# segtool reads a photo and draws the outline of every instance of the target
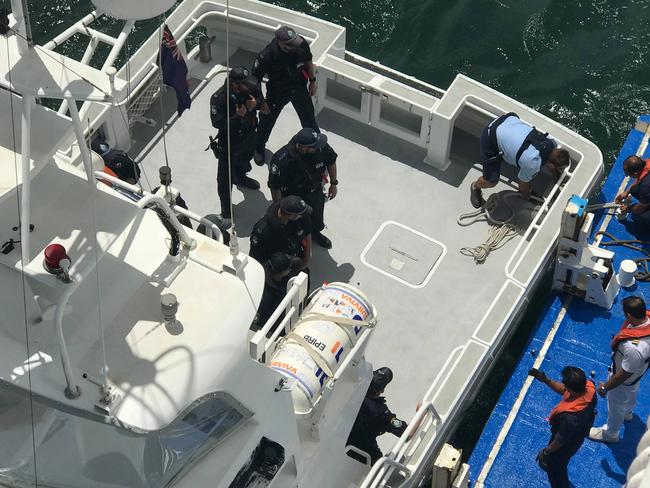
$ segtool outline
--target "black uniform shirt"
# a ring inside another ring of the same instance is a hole
[[[280,190],[283,195],[297,195],[302,196],[321,188],[324,171],[336,162],[337,154],[328,143],[321,149],[312,154],[301,154],[296,150],[295,143],[291,142],[275,153],[271,161],[270,166],[268,185],[271,190]]]
[[[640,183],[633,186],[630,190],[630,194],[635,198],[642,204],[646,204],[650,203],[650,173],[642,179]]]
[[[273,254],[277,252],[285,252],[291,256],[299,257],[303,257],[304,251],[302,240],[312,233],[312,226],[311,217],[304,215],[299,219],[294,221],[290,221],[285,225],[282,224],[278,216],[279,203],[277,201],[270,206],[265,216],[254,225],[251,236],[250,256],[260,262],[264,262]]]
[[[386,405],[386,401],[384,397],[372,398],[366,397],[364,399],[348,439],[348,444],[355,446],[371,455],[373,462],[381,455],[376,440],[379,435],[389,432],[399,437],[403,434],[407,427],[407,423],[397,418]]]
[[[141,173],[139,166],[125,152],[118,150],[112,149],[107,153],[102,158],[106,166],[112,170],[120,180],[139,180]]]
[[[257,124],[256,111],[260,109],[264,99],[258,85],[247,93],[235,93],[231,88],[230,93],[230,126],[232,143],[237,143],[245,135],[253,132]],[[210,113],[212,126],[219,130],[219,134],[222,144],[226,143],[225,139],[228,116],[228,107],[226,103],[227,93],[226,87],[227,79],[223,86],[212,95],[210,101]],[[255,109],[247,111],[246,115],[242,117],[236,113],[237,105],[244,105],[249,98],[249,94],[253,96],[257,102]]]
[[[551,425],[551,440],[558,436],[561,438],[563,448],[570,448],[576,445],[580,445],[585,437],[588,436],[590,430],[593,425],[595,418],[595,409],[597,402],[597,395],[594,394],[593,400],[589,406],[580,412],[565,412],[557,414],[552,418]]]
[[[277,40],[273,39],[258,55],[253,65],[253,69],[252,73],[260,82],[264,76],[268,75],[268,81],[267,88],[270,90],[290,90],[304,86],[309,77],[306,64],[312,60],[312,55],[308,42],[303,39],[300,45],[292,52],[286,53],[280,49]]]

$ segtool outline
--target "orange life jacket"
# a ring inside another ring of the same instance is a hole
[[[612,351],[616,351],[619,344],[623,341],[630,339],[641,338],[650,336],[650,323],[644,326],[632,328],[627,328],[630,323],[627,319],[623,324],[620,330],[613,338],[611,342],[611,347]],[[650,311],[646,311],[646,317],[650,318]]]
[[[645,159],[645,166],[642,171],[638,178],[635,181],[635,185],[637,185],[646,177],[649,172],[650,174],[650,159]]]
[[[563,394],[563,398],[552,410],[548,418],[550,423],[557,414],[570,412],[571,413],[581,412],[586,409],[592,402],[596,391],[595,385],[592,380],[587,380],[585,393],[581,396],[570,399],[571,394],[568,390]]]
[[[105,165],[102,169],[102,173],[103,172],[107,174],[116,178],[120,178],[118,176],[112,169]],[[103,183],[108,186],[112,186],[111,182],[107,180],[99,180]]]

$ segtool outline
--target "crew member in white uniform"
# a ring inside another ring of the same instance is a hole
[[[518,168],[518,189],[521,196],[524,200],[528,200],[531,192],[530,183],[541,170],[546,165],[557,180],[561,174],[563,170],[570,162],[570,153],[565,149],[559,148],[556,142],[545,134],[519,119],[516,113],[508,113],[497,118],[485,127],[480,139],[480,155],[483,168],[481,177],[471,184],[470,198],[471,204],[477,209],[485,204],[482,194],[482,189],[495,187],[499,180],[502,161]]]
[[[642,298],[635,296],[631,296],[624,299],[622,303],[626,319],[620,331],[612,340],[612,368],[608,380],[600,383],[597,391],[599,395],[603,397],[607,396],[608,404],[608,415],[607,422],[604,426],[590,429],[589,438],[595,441],[613,443],[619,441],[619,433],[624,421],[632,419],[642,376],[648,368],[650,360],[650,312],[646,310],[646,306]]]

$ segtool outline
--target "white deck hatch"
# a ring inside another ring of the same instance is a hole
[[[441,242],[396,222],[389,221],[382,224],[361,255],[362,262],[369,267],[406,285],[415,288],[424,287],[448,250]]]

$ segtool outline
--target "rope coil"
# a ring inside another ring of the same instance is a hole
[[[482,243],[475,247],[462,247],[459,253],[473,258],[476,264],[483,264],[491,252],[502,247],[520,232],[519,227],[510,222],[515,218],[516,213],[512,205],[507,202],[513,198],[519,198],[519,193],[510,193],[503,197],[498,194],[491,194],[484,206],[474,211],[462,214],[456,219],[459,226],[466,227],[480,221],[487,221],[490,225],[487,239]],[[494,213],[502,200],[510,214],[504,219],[499,219],[494,216]]]

